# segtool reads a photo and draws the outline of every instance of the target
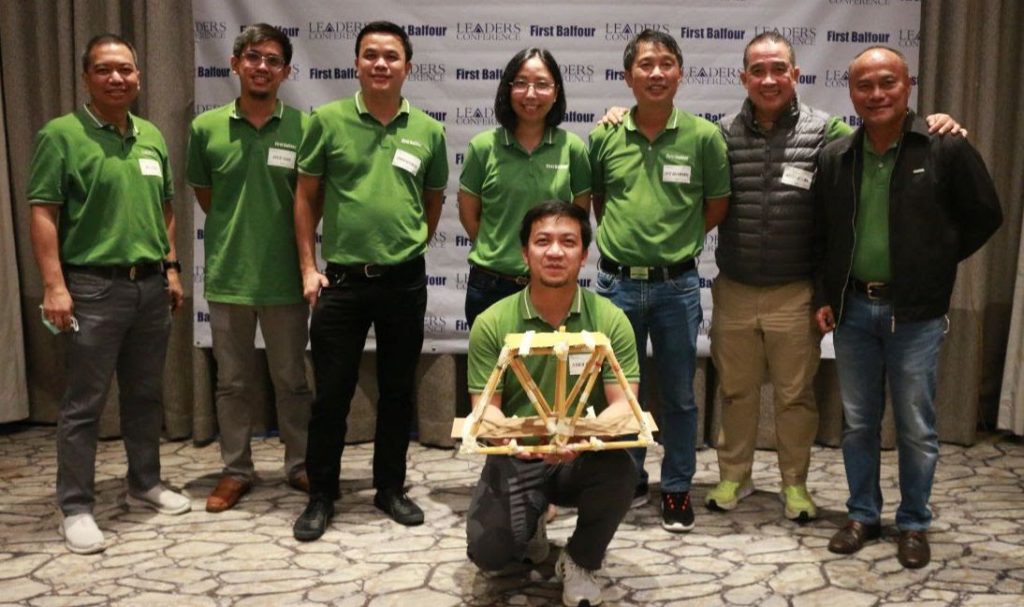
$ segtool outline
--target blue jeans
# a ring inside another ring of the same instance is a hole
[[[927,530],[932,519],[928,506],[939,449],[935,420],[934,402],[938,355],[947,325],[945,317],[916,322],[892,323],[892,306],[887,300],[871,300],[859,293],[850,293],[846,299],[842,318],[834,337],[837,367],[844,413],[842,448],[850,496],[847,505],[850,519],[866,523],[880,522],[883,501],[880,486],[880,428],[885,405],[885,386],[888,381],[898,437],[899,479],[901,499],[896,515],[896,526],[902,530]]]
[[[665,454],[662,462],[661,487],[663,492],[689,492],[696,465],[696,441],[698,413],[693,388],[697,354],[696,343],[699,325],[702,319],[698,271],[691,270],[671,280],[660,282],[624,279],[599,271],[596,286],[596,292],[607,297],[626,313],[636,336],[639,360],[643,362],[647,349],[648,334],[651,338],[661,416],[658,421]],[[648,476],[643,467],[646,449],[630,449],[637,466],[639,483],[646,484]],[[641,384],[645,381],[641,371]]]
[[[518,284],[512,281],[481,271],[475,267],[471,267],[468,279],[465,307],[465,314],[468,325],[472,327],[476,317],[482,312],[498,301],[523,289],[526,284]]]

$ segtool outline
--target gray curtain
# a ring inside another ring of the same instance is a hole
[[[0,150],[0,247],[5,271],[0,286],[5,297],[0,322],[7,343],[25,344],[25,352],[6,346],[0,355],[0,416],[13,406],[16,416],[24,416],[26,373],[31,420],[53,421],[63,386],[61,340],[52,337],[37,320],[42,289],[28,242],[28,211],[24,196],[32,137],[46,120],[69,111],[84,100],[77,54],[90,36],[101,31],[119,32],[137,44],[143,81],[137,112],[158,124],[167,139],[176,173],[177,247],[185,269],[186,307],[176,318],[168,360],[165,386],[166,426],[169,437],[213,438],[215,428],[212,400],[212,362],[208,352],[191,347],[192,199],[183,182],[185,136],[192,109],[193,38],[190,1],[166,2],[159,0],[57,0],[50,2],[7,3],[0,15],[0,56],[4,146],[10,153],[9,163]],[[1003,405],[1021,432],[1024,385],[1021,368],[1022,297],[1017,297],[1016,330],[1009,331],[1017,267],[1024,269],[1020,236],[1024,155],[1018,142],[1024,137],[1024,60],[1021,55],[1024,9],[1018,0],[923,0],[919,110],[950,112],[971,129],[971,139],[986,158],[1002,198],[1006,222],[993,241],[961,268],[951,311],[951,331],[943,354],[939,403],[940,439],[969,445],[979,422],[991,427],[995,424],[1001,383],[1007,383]],[[451,356],[424,356],[421,375],[432,419],[420,416],[421,432],[430,424],[440,437],[465,388]],[[823,410],[820,440],[835,444],[842,421],[836,414],[834,367],[825,363],[817,386]],[[367,358],[361,391],[353,412],[368,410],[373,399],[371,358]],[[116,407],[107,407],[104,435],[117,433]]]

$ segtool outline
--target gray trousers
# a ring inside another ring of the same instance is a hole
[[[95,465],[99,420],[106,401],[112,376],[116,368],[120,397],[120,423],[128,461],[127,484],[132,492],[145,492],[160,483],[159,441],[162,422],[162,383],[171,316],[165,278],[158,273],[134,282],[126,278],[112,278],[79,271],[67,271],[66,280],[80,328],[78,332],[68,333],[67,368],[67,388],[60,407],[57,430],[57,495],[59,508],[66,515],[92,512],[94,504]]]
[[[285,305],[254,306],[209,302],[214,357],[217,363],[216,403],[220,445],[225,474],[246,481],[251,480],[254,470],[250,445],[254,401],[253,388],[263,380],[256,372],[259,368],[254,339],[258,320],[265,344],[269,370],[274,389],[278,428],[285,447],[285,473],[290,477],[306,459],[307,431],[312,395],[305,373],[305,353],[309,307],[305,302]]]
[[[539,518],[545,514],[548,504],[579,508],[576,527],[566,546],[570,556],[578,565],[591,570],[600,569],[608,546],[617,528],[629,509],[637,480],[634,462],[625,450],[585,452],[570,464],[548,465],[540,461],[525,461],[509,456],[488,456],[472,497],[467,517],[468,556],[480,569],[494,571],[523,560],[528,542],[536,530]]]

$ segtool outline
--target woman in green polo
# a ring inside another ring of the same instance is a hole
[[[517,53],[506,66],[495,97],[495,115],[501,126],[477,135],[470,141],[461,176],[458,197],[460,220],[473,244],[468,257],[471,265],[465,307],[467,322],[471,325],[478,314],[497,301],[522,289],[528,282],[528,274],[520,249],[518,234],[523,215],[534,205],[547,200],[562,200],[589,209],[591,176],[586,146],[579,137],[558,127],[565,115],[567,103],[560,68],[547,49],[527,48]]]

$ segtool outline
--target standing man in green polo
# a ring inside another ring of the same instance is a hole
[[[377,348],[377,379],[379,395],[373,464],[374,505],[402,525],[422,525],[424,512],[405,494],[406,459],[413,406],[415,373],[423,340],[423,324],[427,299],[424,253],[439,220],[448,173],[444,127],[408,102],[400,92],[411,67],[412,48],[406,31],[393,23],[380,21],[367,24],[357,36],[355,65],[361,89],[353,97],[337,100],[315,109],[298,154],[299,173],[295,202],[295,228],[305,298],[313,308],[310,337],[316,384],[306,460],[310,483],[310,502],[293,527],[294,537],[302,542],[320,538],[333,515],[350,404],[358,379],[358,369],[369,327],[374,326]],[[328,264],[323,272],[316,266],[314,229],[323,217],[322,255]],[[322,186],[325,194],[321,203],[318,193]]]
[[[697,408],[692,387],[696,368],[696,339],[702,316],[696,260],[703,248],[705,233],[722,221],[727,211],[730,182],[725,142],[717,128],[708,121],[674,107],[674,98],[682,78],[682,54],[674,38],[661,32],[644,30],[628,43],[624,53],[625,80],[637,102],[620,126],[600,125],[590,135],[594,211],[599,221],[597,243],[601,256],[596,289],[623,309],[633,326],[639,353],[646,352],[648,335],[652,341],[659,400],[662,410],[660,424],[664,453],[661,476],[662,526],[670,532],[688,532],[695,526],[689,492],[696,465]],[[643,468],[645,449],[633,450],[639,475],[635,499],[640,504],[648,497],[647,475]]]
[[[254,340],[257,320],[263,336],[274,390],[280,436],[285,445],[285,472],[288,483],[301,491],[309,490],[304,466],[307,427],[312,394],[305,377],[305,350],[309,309],[303,299],[294,235],[293,212],[297,153],[308,117],[297,109],[283,104],[277,97],[278,88],[291,72],[292,45],[286,34],[266,23],[247,26],[234,41],[231,69],[239,78],[241,93],[237,100],[196,117],[191,126],[188,153],[188,179],[206,216],[204,231],[205,264],[205,296],[209,303],[214,356],[217,363],[217,411],[220,445],[224,467],[221,479],[206,501],[207,512],[220,512],[232,508],[252,486],[254,470],[250,446],[252,423],[252,387],[260,381]]]
[[[140,77],[135,50],[129,42],[111,33],[91,38],[82,56],[83,80],[90,98],[84,107],[48,122],[37,134],[30,172],[28,200],[32,207],[30,225],[32,245],[44,287],[42,317],[52,331],[67,333],[67,387],[58,412],[57,445],[57,502],[64,517],[59,529],[70,552],[85,554],[104,551],[106,542],[92,515],[95,503],[95,464],[99,421],[116,368],[120,393],[120,418],[128,462],[126,504],[178,515],[191,509],[189,498],[165,488],[160,481],[159,441],[162,422],[162,380],[172,312],[184,299],[174,245],[173,188],[166,143],[155,125],[128,112],[139,92]]]

